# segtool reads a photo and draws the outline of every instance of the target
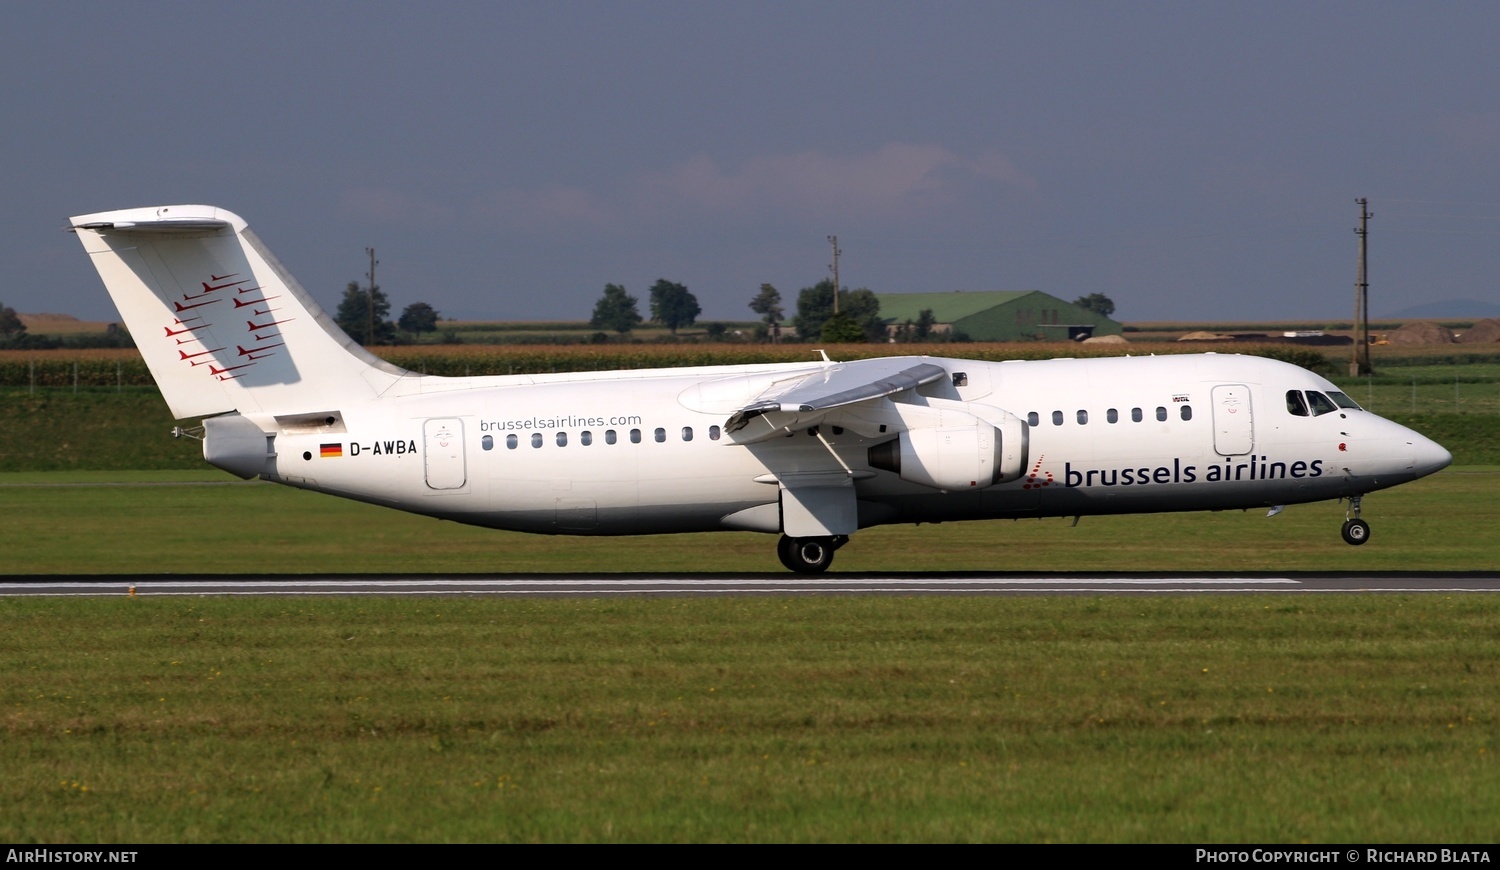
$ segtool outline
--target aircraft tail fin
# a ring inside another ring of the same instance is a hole
[[[244,414],[281,414],[320,409],[336,401],[377,396],[411,373],[378,359],[350,339],[283,267],[237,215],[208,205],[179,205],[113,211],[74,217],[71,226],[83,243],[176,419],[203,417],[237,410]]]

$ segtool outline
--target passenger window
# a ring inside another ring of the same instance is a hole
[[[1289,390],[1286,394],[1286,402],[1287,410],[1291,415],[1298,416],[1309,416],[1309,411],[1301,391],[1295,390]]]
[[[592,442],[592,434],[590,430],[585,430],[580,433],[580,444],[583,446],[590,446]]]
[[[567,446],[567,433],[560,431],[556,435],[556,446],[563,447]]]
[[[1184,421],[1190,421],[1192,418],[1192,410],[1190,405],[1182,405],[1180,409],[1180,418]]]
[[[1117,409],[1111,408],[1107,410],[1107,422],[1113,424],[1118,423],[1119,417]]]
[[[489,435],[486,435],[481,438],[482,449],[486,451],[492,450],[494,446],[494,442],[493,437]]]
[[[1086,425],[1088,421],[1088,414],[1086,410],[1082,410],[1078,410],[1076,415],[1078,424],[1082,425]]]
[[[533,433],[531,439],[532,448],[540,448],[543,444],[543,437],[541,433]]]
[[[1138,423],[1143,421],[1143,413],[1141,408],[1137,407],[1132,409],[1131,415],[1132,417],[1132,421]]]
[[[1052,421],[1055,426],[1059,426],[1063,425],[1064,419],[1063,411],[1055,410],[1052,414]]]
[[[632,429],[630,432],[630,439],[631,443],[637,444],[641,442],[641,433],[639,429]]]
[[[656,428],[654,432],[654,440],[659,443],[664,442],[666,437],[664,428]]]
[[[617,435],[615,430],[606,430],[605,439],[606,444],[612,445],[616,443],[617,439]]]
[[[1320,392],[1314,391],[1307,391],[1307,397],[1314,416],[1318,416],[1336,411],[1337,409],[1333,402]]]
[[[721,428],[717,425],[712,425],[709,429],[709,436],[710,440],[716,441],[720,439],[721,435]]]
[[[506,438],[506,445],[508,449],[516,449],[518,446],[518,438],[516,434],[508,434]]]
[[[682,427],[682,441],[689,442],[693,440],[693,431],[691,427]]]
[[[1156,410],[1156,419],[1164,423],[1167,419],[1167,409],[1163,406],[1158,406]]]
[[[1029,425],[1034,427],[1039,425],[1039,416],[1038,412],[1033,411],[1028,413],[1027,417],[1027,421]]]

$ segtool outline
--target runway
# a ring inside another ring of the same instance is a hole
[[[560,575],[223,575],[198,577],[175,575],[18,576],[0,580],[0,596],[139,596],[498,596],[521,597],[891,595],[1148,595],[1373,593],[1500,593],[1500,574],[1472,572],[1440,573],[1386,573],[1302,573],[1214,575],[1138,574],[895,574],[879,575],[831,574],[807,577],[787,574],[615,575],[564,576]]]

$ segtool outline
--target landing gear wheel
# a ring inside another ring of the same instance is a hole
[[[1351,545],[1361,545],[1368,541],[1371,532],[1369,524],[1362,519],[1355,518],[1346,521],[1343,525],[1341,532],[1344,541]]]
[[[782,564],[795,573],[810,574],[823,573],[831,564],[834,552],[847,540],[845,536],[793,538],[784,535],[778,543],[777,552]]]

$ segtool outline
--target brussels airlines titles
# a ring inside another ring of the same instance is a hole
[[[1071,488],[1080,487],[1180,483],[1192,483],[1198,480],[1198,467],[1194,465],[1183,465],[1181,458],[1173,458],[1171,466],[1141,467],[1136,468],[1074,469],[1071,462],[1065,463],[1064,485]],[[1207,465],[1202,479],[1206,482],[1251,481],[1296,478],[1318,478],[1323,472],[1321,460],[1305,460],[1268,462],[1267,456],[1250,456],[1248,462]]]

